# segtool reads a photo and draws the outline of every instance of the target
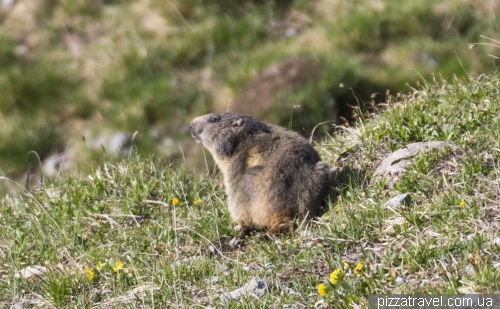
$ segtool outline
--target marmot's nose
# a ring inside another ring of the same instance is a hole
[[[200,130],[198,130],[196,125],[192,123],[191,122],[190,127],[191,133],[193,137],[197,137],[197,134],[198,136]]]

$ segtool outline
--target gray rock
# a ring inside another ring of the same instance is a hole
[[[104,134],[96,138],[86,137],[86,139],[90,146],[96,149],[103,148],[107,153],[112,155],[127,154],[130,152],[133,142],[134,138],[134,134],[126,132],[117,132],[111,135],[109,134]]]
[[[452,146],[452,144],[447,142],[439,141],[432,141],[430,142],[419,142],[410,144],[390,154],[388,157],[384,159],[374,173],[373,176],[380,176],[387,175],[389,176],[397,174],[401,174],[405,172],[405,168],[407,164],[404,159],[406,159],[416,155],[421,151],[427,151],[431,149],[436,149],[443,148],[447,146]]]
[[[250,295],[258,299],[265,295],[267,291],[268,287],[267,283],[261,278],[254,278],[249,282],[242,287],[238,289],[234,290],[230,292],[225,292],[220,295],[221,302],[226,303],[233,299],[237,300],[246,295]]]
[[[123,153],[127,153],[129,152],[132,145],[132,141],[133,135],[129,133],[121,132],[117,132],[109,139],[108,143],[108,147],[107,151],[109,151],[114,154]]]
[[[328,308],[328,304],[323,300],[321,300],[317,301],[314,305],[314,308],[319,309],[321,309]]]
[[[230,246],[234,248],[235,248],[239,247],[242,243],[242,241],[241,240],[237,238],[233,238],[229,243]]]
[[[223,265],[222,267],[222,271],[224,275],[224,276],[228,276],[231,275],[232,271],[232,269],[227,265]]]
[[[299,235],[304,238],[313,238],[313,236],[314,236],[312,232],[308,230],[303,230],[305,231],[301,231]]]
[[[42,167],[44,175],[52,178],[58,176],[60,172],[70,171],[76,169],[76,161],[74,153],[70,152],[65,153],[54,154],[46,158],[43,162]]]
[[[465,268],[465,272],[469,275],[471,276],[475,275],[476,272],[473,266],[471,265],[466,265]]]
[[[315,241],[309,241],[305,244],[305,248],[309,249],[309,248],[313,247],[316,243]]]
[[[407,280],[403,278],[398,276],[395,281],[396,281],[396,284],[399,285],[403,284],[407,282]]]
[[[14,0],[2,0],[0,6],[0,10],[5,12],[9,10],[14,4]]]
[[[392,198],[384,204],[385,207],[394,209],[399,207],[403,205],[406,206],[408,206],[411,201],[411,197],[409,194],[405,193],[406,194],[400,194]]]

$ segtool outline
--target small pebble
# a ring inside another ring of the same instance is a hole
[[[468,265],[466,266],[465,267],[465,272],[469,275],[471,276],[475,274],[476,273],[473,266],[472,265]]]
[[[300,236],[304,238],[312,238],[313,234],[311,231],[307,230],[300,232]]]
[[[395,281],[396,281],[397,285],[400,285],[405,283],[406,281],[407,283],[407,280],[403,278],[398,276]]]
[[[230,246],[234,248],[238,247],[240,246],[242,242],[241,240],[237,238],[233,238],[229,243]]]

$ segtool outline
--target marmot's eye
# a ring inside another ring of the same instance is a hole
[[[211,123],[213,123],[217,122],[218,119],[216,118],[212,118],[208,121]]]

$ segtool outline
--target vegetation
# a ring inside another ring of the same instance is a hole
[[[242,110],[255,106],[250,112],[261,119],[291,127],[307,136],[319,122],[341,123],[339,116],[352,121],[351,111],[344,106],[372,101],[376,103],[385,102],[387,89],[393,94],[411,91],[405,84],[414,85],[418,79],[416,72],[429,79],[435,74],[449,80],[490,71],[496,60],[488,56],[492,47],[484,46],[470,49],[468,44],[488,41],[479,35],[495,38],[499,30],[498,8],[489,0],[467,1],[343,1],[335,0],[303,1],[270,1],[156,0],[140,1],[124,0],[40,1],[17,0],[0,13],[0,170],[10,178],[23,179],[33,156],[25,157],[29,151],[36,151],[44,162],[59,154],[69,158],[64,170],[88,172],[94,161],[119,155],[109,144],[115,133],[138,134],[133,142],[143,154],[150,153],[166,158],[195,160],[199,151],[190,142],[188,123],[195,116],[209,111]],[[315,133],[332,132],[330,126],[324,126]],[[284,68],[273,73],[274,66],[285,63]]]
[[[500,184],[500,76],[496,70],[498,49],[487,45],[470,48],[469,44],[490,42],[499,32],[498,7],[488,0],[354,1],[327,0],[309,1],[117,0],[41,1],[16,0],[11,7],[5,0],[0,13],[0,294],[0,307],[73,308],[127,308],[200,307],[255,308],[366,307],[368,293],[500,293]],[[273,236],[259,230],[244,239],[232,229],[221,179],[199,147],[191,143],[188,124],[193,117],[211,111],[246,110],[263,120],[284,125],[311,137],[326,162],[338,169],[338,183],[328,200],[329,210],[320,218],[299,223],[291,235]],[[418,153],[393,185],[372,174],[384,157],[410,143],[438,140],[451,143],[446,149]],[[260,300],[248,295],[238,300],[223,301],[220,294],[240,288],[256,276],[267,281],[269,289]],[[398,193],[409,193],[411,202],[390,209],[385,203]],[[39,155],[44,171],[30,170]],[[27,175],[32,182],[25,190]]]
[[[34,191],[15,196],[7,195],[0,201],[0,225],[3,237],[0,241],[0,303],[5,306],[19,303],[44,308],[188,307],[209,306],[240,308],[280,308],[286,305],[296,308],[309,308],[318,301],[324,301],[334,307],[366,306],[368,293],[498,293],[500,289],[499,189],[500,169],[500,75],[481,75],[466,82],[425,81],[407,97],[392,97],[384,110],[372,119],[324,140],[317,146],[326,161],[342,170],[338,185],[329,202],[330,210],[320,218],[307,222],[296,222],[300,226],[290,235],[274,237],[260,231],[243,239],[234,231],[227,210],[220,176],[204,173],[198,176],[185,164],[171,164],[133,153],[115,164],[104,160],[85,177],[75,177],[64,174]],[[373,170],[388,153],[413,141],[447,140],[453,144],[445,150],[419,153],[392,188],[385,185],[385,179],[371,177]],[[221,304],[220,293],[237,289],[254,277],[261,277],[269,283],[269,291],[260,299],[249,296]],[[387,208],[384,203],[397,193],[410,193],[411,203],[395,208]],[[21,276],[28,266],[44,266],[43,274]],[[2,185],[14,184],[6,178],[1,178]],[[229,243],[235,237],[240,242],[236,245]]]

